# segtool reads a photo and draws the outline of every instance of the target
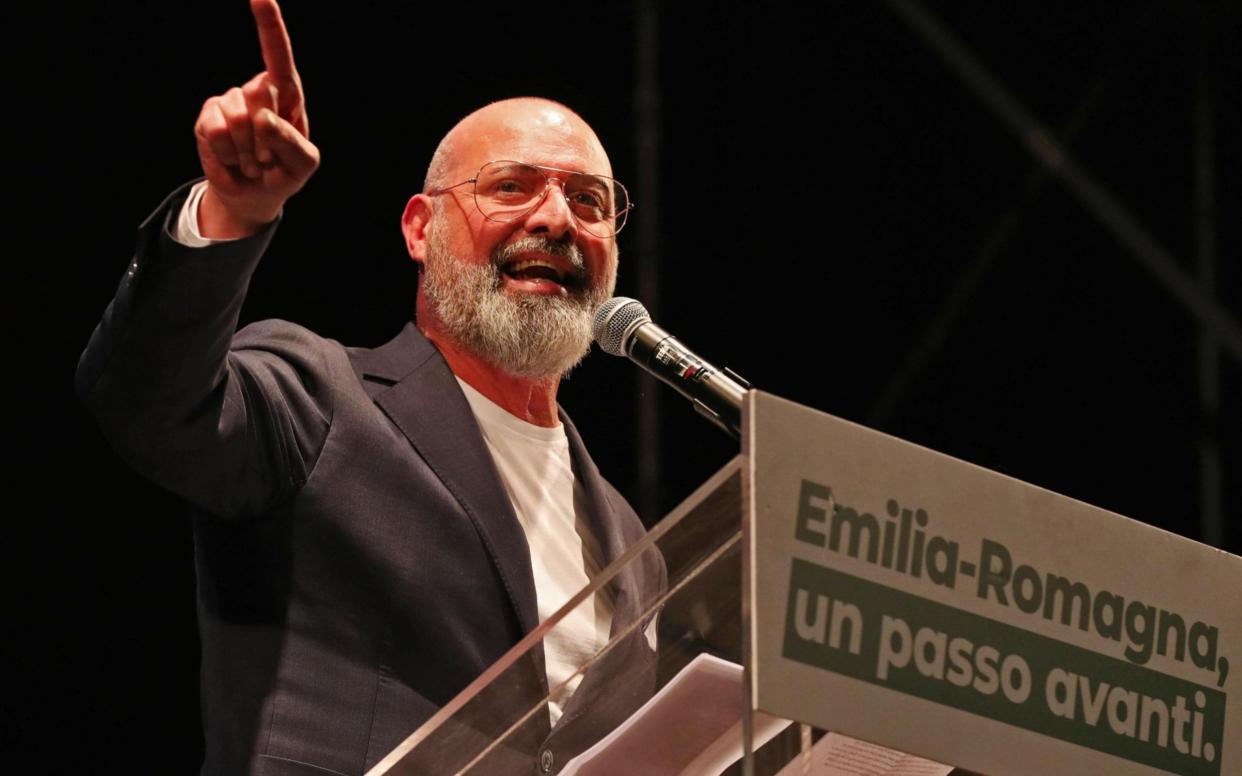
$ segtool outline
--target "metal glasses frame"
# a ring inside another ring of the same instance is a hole
[[[477,187],[471,190],[476,209],[488,220],[499,223],[509,223],[525,217],[542,205],[554,181],[559,181],[564,195],[564,179],[550,177],[547,172],[564,173],[574,175],[587,175],[612,184],[624,194],[626,204],[612,215],[611,223],[616,224],[620,220],[620,226],[609,230],[607,234],[599,234],[573,214],[574,219],[587,232],[598,237],[612,237],[619,233],[628,221],[625,217],[635,206],[629,196],[628,189],[618,180],[609,176],[586,173],[579,171],[506,159],[490,161],[481,166],[474,177],[448,186],[433,189],[426,192],[426,196],[437,196],[468,184],[476,184],[483,170],[493,165],[502,164],[513,164],[531,168],[540,171],[546,181],[543,192],[531,203],[530,207],[507,218],[494,217],[486,212],[479,204],[477,196]]]

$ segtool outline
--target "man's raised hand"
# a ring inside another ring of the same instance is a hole
[[[199,231],[207,238],[228,238],[249,236],[276,218],[286,200],[304,185],[319,164],[319,151],[310,141],[302,84],[294,62],[290,40],[276,0],[251,0],[251,8],[257,25],[265,69],[240,88],[236,87],[205,102],[195,126],[198,153],[208,185],[199,209]]]

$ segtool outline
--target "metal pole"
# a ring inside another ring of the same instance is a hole
[[[1201,291],[1209,297],[1214,297],[1218,257],[1213,112],[1212,53],[1210,49],[1209,6],[1204,3],[1198,18],[1196,85],[1194,110],[1195,164],[1194,195],[1196,234],[1196,273]],[[1200,329],[1197,341],[1198,393],[1200,413],[1199,448],[1200,492],[1200,537],[1206,543],[1219,547],[1224,544],[1223,485],[1219,434],[1221,406],[1219,345],[1210,327],[1205,325]]]
[[[635,43],[635,93],[634,97],[637,168],[635,200],[641,210],[635,213],[636,238],[634,250],[638,295],[655,320],[660,320],[659,193],[659,168],[661,145],[660,86],[658,53],[659,31],[659,8],[656,0],[639,0],[636,6]],[[662,517],[661,401],[662,390],[658,383],[643,370],[633,370],[636,382],[636,407],[637,421],[636,457],[638,513],[649,523]]]
[[[974,258],[960,272],[954,285],[941,301],[937,310],[879,393],[868,416],[868,425],[882,429],[891,421],[907,392],[927,365],[944,345],[970,299],[996,261],[1001,256],[1015,234],[1023,213],[1045,190],[1051,178],[1050,171],[1037,161],[1033,161],[1025,174],[1018,195],[1005,211],[995,220],[980,243]],[[1069,144],[1080,134],[1109,84],[1120,69],[1124,58],[1117,56],[1088,86],[1072,112],[1061,128],[1060,136]],[[1152,15],[1150,7],[1137,24],[1128,47],[1150,26]]]
[[[1174,257],[1089,173],[1057,141],[946,29],[913,0],[889,0],[889,5],[905,23],[955,71],[993,112],[1064,185],[1073,197],[1128,249],[1131,256],[1163,285],[1170,295],[1204,326],[1232,356],[1242,363],[1242,328],[1214,298],[1204,293],[1196,281],[1181,269]]]

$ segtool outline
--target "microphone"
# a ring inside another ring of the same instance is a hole
[[[741,407],[744,394],[752,387],[748,382],[729,369],[720,370],[700,358],[652,321],[649,313],[639,301],[625,297],[614,297],[602,305],[594,315],[593,336],[603,350],[613,355],[625,356],[690,400],[697,411],[735,438],[740,438]]]

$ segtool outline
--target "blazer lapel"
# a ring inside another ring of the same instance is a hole
[[[573,424],[562,410],[559,414],[569,440],[575,477],[582,482],[587,499],[587,521],[600,546],[602,567],[609,565],[627,549],[628,543],[621,529],[621,524],[608,497],[604,481]],[[636,613],[633,609],[638,591],[636,577],[628,567],[622,570],[609,584],[614,599],[613,631],[630,621]]]
[[[575,475],[582,481],[587,498],[587,520],[600,545],[603,566],[611,565],[629,546],[606,490],[605,483],[574,426],[562,410],[560,417],[569,439]],[[555,729],[563,730],[592,705],[601,703],[601,696],[618,690],[614,683],[623,682],[624,673],[635,666],[631,653],[634,645],[642,636],[639,630],[588,670],[564,709]],[[615,639],[618,633],[639,616],[641,604],[637,570],[641,560],[639,556],[617,573],[607,586],[613,597],[613,610],[609,640]]]
[[[538,612],[528,544],[472,412],[456,380],[437,350],[412,324],[408,324],[396,339],[375,350],[354,352],[353,361],[374,400],[400,430],[452,494],[473,523],[504,584],[524,634],[538,625]]]

